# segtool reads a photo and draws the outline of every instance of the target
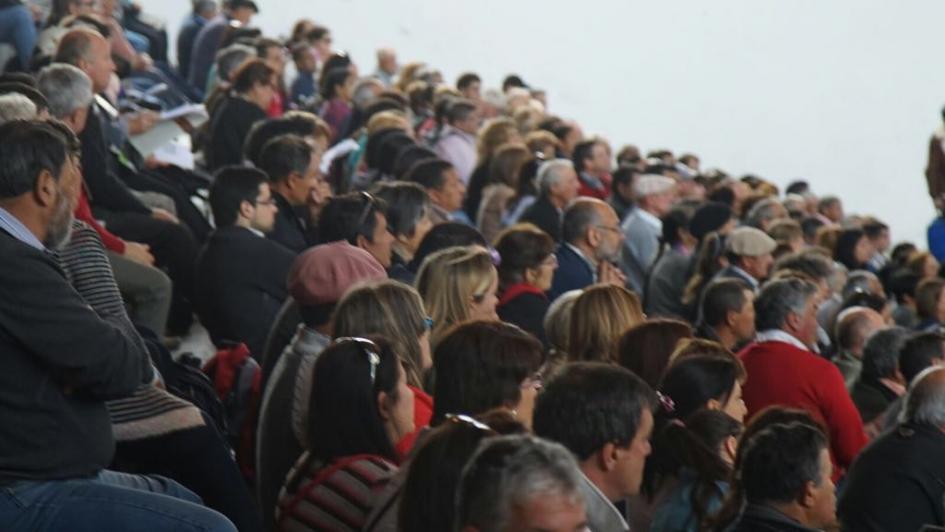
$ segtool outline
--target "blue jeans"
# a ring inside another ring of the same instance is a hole
[[[73,532],[112,531],[167,531],[236,532],[236,528],[222,515],[201,505],[200,498],[174,481],[158,476],[132,475],[105,470],[93,478],[50,481],[20,481],[0,487],[0,529],[7,531],[53,531],[68,530]]]
[[[30,64],[37,39],[37,35],[34,20],[28,8],[22,5],[16,5],[0,9],[0,42],[11,44],[15,47],[22,71],[27,70]],[[1,71],[4,65],[0,65]]]

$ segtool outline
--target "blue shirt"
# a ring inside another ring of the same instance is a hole
[[[41,251],[47,250],[41,241],[17,218],[1,207],[0,208],[0,229],[8,233],[16,239]]]

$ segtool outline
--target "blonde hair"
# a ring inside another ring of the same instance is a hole
[[[390,343],[393,350],[403,362],[408,384],[420,388],[422,383],[423,366],[422,351],[419,339],[426,330],[426,315],[422,300],[416,290],[409,286],[394,280],[382,280],[357,285],[348,291],[336,306],[333,316],[333,336],[338,337],[378,335],[385,337]]]
[[[504,184],[514,189],[518,188],[519,174],[522,168],[532,155],[526,146],[519,142],[503,144],[496,149],[492,158],[489,168],[489,182]]]
[[[386,110],[375,114],[369,120],[366,126],[367,133],[369,136],[380,130],[391,128],[402,129],[406,131],[409,127],[409,123],[406,114],[400,111],[394,110]]]
[[[612,285],[598,284],[588,288],[575,301],[571,311],[570,335],[568,341],[568,356],[571,361],[593,361],[616,362],[617,356],[618,340],[627,329],[643,322],[645,319],[638,296],[624,287]]]
[[[530,132],[526,135],[524,140],[529,149],[534,153],[545,153],[550,146],[552,154],[560,147],[560,142],[551,132],[544,130],[536,130]]]
[[[497,280],[497,272],[490,253],[484,248],[476,246],[456,246],[437,251],[425,258],[418,272],[416,280],[416,288],[423,299],[424,304],[434,322],[431,338],[431,343],[436,344],[451,327],[470,319],[470,303],[473,299],[483,296]]]
[[[517,129],[515,124],[510,118],[494,118],[485,123],[479,133],[477,139],[477,155],[480,164],[493,156],[498,147],[514,139],[513,133],[517,133]]]
[[[398,80],[396,84],[396,89],[405,94],[406,94],[408,85],[412,82],[419,71],[426,66],[424,62],[410,62],[403,65],[401,68]]]

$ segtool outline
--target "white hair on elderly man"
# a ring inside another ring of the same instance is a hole
[[[30,99],[23,95],[18,93],[7,93],[0,96],[0,124],[15,120],[27,120],[35,118],[37,114],[37,109],[34,103]]]

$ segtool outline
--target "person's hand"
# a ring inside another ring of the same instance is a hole
[[[136,135],[147,132],[153,128],[159,119],[159,116],[156,112],[148,110],[143,110],[129,116],[128,121],[128,131],[130,135]]]
[[[150,69],[153,65],[153,61],[149,54],[145,53],[140,53],[135,56],[132,66],[133,70],[138,71],[146,71]]]
[[[626,278],[619,268],[608,261],[602,260],[598,267],[598,283],[615,285],[618,286],[626,286]]]
[[[171,166],[170,164],[159,160],[152,154],[145,159],[144,164],[146,168],[151,170],[159,168],[163,168]]]
[[[175,224],[179,223],[179,219],[171,213],[163,209],[159,208],[152,208],[152,217],[159,220],[170,222]]]
[[[124,257],[137,263],[149,266],[153,266],[155,260],[148,245],[135,242],[125,242],[125,248]]]

